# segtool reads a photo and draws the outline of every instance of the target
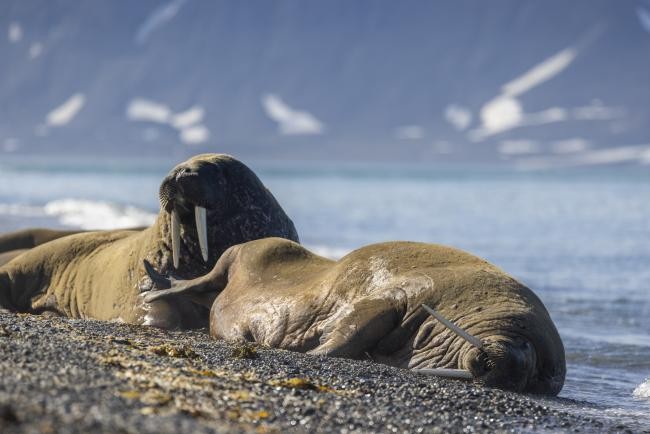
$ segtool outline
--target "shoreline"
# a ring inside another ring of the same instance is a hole
[[[200,433],[314,431],[363,432],[488,432],[514,430],[518,432],[599,431],[633,432],[630,428],[607,419],[580,415],[580,411],[586,404],[562,398],[547,398],[511,393],[463,382],[427,376],[371,362],[332,358],[212,340],[204,331],[170,331],[116,323],[0,312],[0,376],[0,432],[147,432],[156,433],[196,432]]]

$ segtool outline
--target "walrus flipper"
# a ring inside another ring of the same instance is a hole
[[[325,326],[320,345],[309,353],[313,354],[324,355],[339,357],[362,358],[364,354],[373,350],[378,342],[400,324],[406,310],[406,295],[401,289],[397,288],[386,292],[381,298],[364,298],[341,310],[342,314],[334,316]]]
[[[210,308],[218,294],[224,289],[227,284],[228,278],[228,270],[238,250],[237,246],[228,248],[217,262],[214,268],[206,275],[190,280],[177,279],[164,276],[154,269],[154,268],[146,259],[143,261],[145,270],[152,281],[158,289],[146,292],[142,295],[145,302],[150,303],[157,300],[174,296],[184,296],[196,303]]]

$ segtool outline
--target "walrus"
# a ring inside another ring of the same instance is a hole
[[[161,274],[150,264],[144,263],[157,289],[141,294],[148,302],[182,296],[205,306],[211,306],[209,331],[212,337],[223,340],[252,342],[276,348],[357,359],[367,358],[393,366],[418,370],[436,375],[471,378],[486,385],[520,392],[557,395],[563,386],[566,369],[563,343],[544,305],[531,290],[495,266],[475,256],[457,249],[440,245],[411,242],[389,242],[363,247],[336,261],[317,256],[295,242],[277,238],[269,238],[237,245],[228,249],[208,274],[189,281]]]
[[[28,250],[56,239],[79,233],[88,232],[80,229],[71,230],[40,228],[30,228],[28,229],[23,229],[7,233],[0,234],[0,266],[1,266]],[[134,230],[141,230],[145,228],[134,228]]]
[[[161,208],[155,223],[145,230],[121,230],[90,232],[68,235],[46,242],[22,253],[0,268],[0,306],[14,311],[35,312],[49,311],[73,318],[91,318],[170,328],[200,327],[208,323],[208,309],[181,299],[144,303],[139,292],[151,289],[152,284],[142,265],[143,258],[163,270],[173,270],[178,275],[190,279],[206,273],[213,268],[224,251],[233,245],[269,236],[286,238],[298,242],[298,235],[292,222],[270,192],[247,166],[230,156],[218,154],[203,154],[192,158],[172,169],[162,182],[159,193]]]

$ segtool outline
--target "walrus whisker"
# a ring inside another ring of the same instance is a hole
[[[207,226],[207,212],[205,207],[195,206],[195,214],[196,226],[198,237],[200,247],[203,259],[206,263],[208,261],[209,253],[208,249]]]
[[[474,377],[472,373],[468,370],[461,369],[441,368],[430,369],[428,368],[424,368],[422,369],[413,369],[414,372],[423,374],[428,375],[447,378],[464,379],[473,379]]]
[[[478,338],[470,334],[452,322],[443,317],[443,316],[425,304],[420,305],[431,315],[444,325],[446,327],[452,331],[472,345],[481,350],[483,349],[483,345],[482,341]]]
[[[171,230],[172,246],[173,264],[174,268],[178,269],[179,265],[180,249],[180,224],[178,216],[175,210],[171,210]]]

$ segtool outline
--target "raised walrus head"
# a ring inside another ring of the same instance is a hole
[[[161,183],[159,194],[161,213],[159,221],[167,246],[161,257],[150,259],[164,270],[173,268],[173,272],[181,276],[190,277],[204,274],[213,267],[220,256],[228,247],[245,242],[266,237],[281,237],[298,242],[298,235],[292,222],[269,191],[247,166],[230,156],[222,154],[203,154],[194,157],[174,167]]]

